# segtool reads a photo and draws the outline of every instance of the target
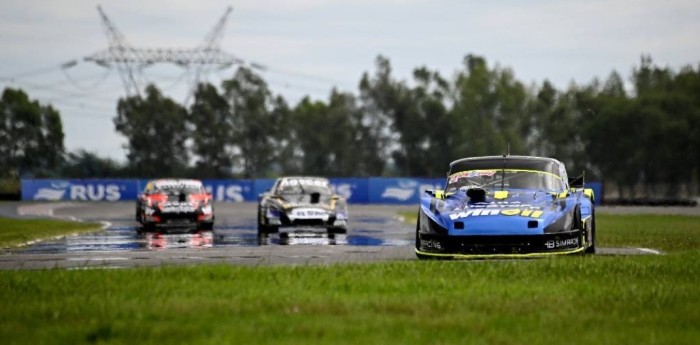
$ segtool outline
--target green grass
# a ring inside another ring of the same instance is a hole
[[[0,311],[0,337],[4,343],[131,344],[307,344],[311,343],[354,344],[554,344],[695,344],[700,337],[700,245],[700,217],[658,216],[622,216],[600,215],[598,222],[600,246],[641,246],[663,249],[667,256],[571,256],[532,260],[487,261],[412,261],[324,266],[270,267],[204,266],[74,271],[0,271],[0,295],[3,301]]]
[[[0,217],[0,248],[20,245],[32,241],[81,232],[93,231],[99,229],[100,225],[92,223],[81,223],[77,222],[48,219],[17,219]]]
[[[598,246],[611,247],[641,247],[659,249],[665,251],[679,251],[700,249],[700,217],[692,216],[666,215],[618,215],[596,214]]]

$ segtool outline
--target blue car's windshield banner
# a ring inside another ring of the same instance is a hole
[[[124,201],[135,200],[146,184],[148,180],[129,179],[24,179],[21,181],[22,195],[22,200],[49,201],[69,200],[76,201]],[[419,204],[422,191],[444,188],[445,179],[429,178],[331,178],[330,182],[335,192],[354,204],[385,204],[408,205]],[[261,194],[269,190],[274,183],[274,179],[239,180],[228,179],[226,180],[203,180],[203,184],[215,201],[224,202],[256,202]],[[586,187],[594,189],[597,205],[601,197],[602,187],[601,183],[589,183]]]

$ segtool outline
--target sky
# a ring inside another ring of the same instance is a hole
[[[373,74],[376,56],[381,55],[390,60],[394,78],[410,83],[413,69],[425,66],[450,79],[462,68],[462,59],[469,54],[483,56],[490,65],[511,69],[518,80],[528,85],[538,85],[547,79],[562,91],[572,84],[587,84],[596,78],[604,80],[615,70],[627,80],[643,55],[650,55],[656,65],[678,70],[687,65],[700,66],[700,0],[510,0],[498,1],[450,0],[209,0],[203,1],[159,0],[60,0],[1,0],[0,5],[0,89],[19,88],[44,105],[51,105],[60,111],[64,126],[66,150],[74,151],[81,149],[124,162],[126,139],[114,130],[117,100],[127,94],[117,69],[99,66],[83,59],[109,47],[97,8],[98,4],[131,46],[137,48],[193,48],[200,45],[229,7],[233,8],[224,28],[220,49],[242,60],[243,66],[264,65],[266,70],[258,70],[275,95],[283,95],[292,106],[305,96],[318,100],[327,100],[332,88],[356,94],[362,73]],[[159,64],[142,69],[143,81],[154,83],[168,96],[180,102],[186,101],[193,72],[179,66]],[[203,79],[217,86],[235,73],[235,67],[206,73]]]

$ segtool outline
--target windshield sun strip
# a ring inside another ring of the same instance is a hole
[[[548,172],[536,170],[518,169],[478,169],[476,170],[469,170],[459,171],[452,174],[448,176],[448,179],[458,174],[468,172],[476,172],[493,171],[496,173],[503,171],[510,172],[522,172],[537,173],[541,174],[550,175],[556,178],[561,181],[563,181],[561,177],[555,174]]]

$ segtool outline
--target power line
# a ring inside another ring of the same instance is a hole
[[[71,92],[58,87],[67,83],[64,81],[51,84],[44,84],[42,85],[30,82],[25,82],[20,83],[16,82],[11,83],[23,88],[30,88],[34,90],[45,91],[51,92],[62,98],[71,97],[77,97],[88,96],[98,91],[95,90],[92,92],[88,90],[84,91],[82,89],[80,93]],[[97,100],[114,101],[113,98],[100,97],[94,96],[90,96],[92,100]],[[37,97],[36,95],[32,95],[33,97]]]
[[[10,76],[0,77],[0,80],[10,81],[10,82],[27,77],[41,74],[45,74],[48,72],[55,72],[59,69],[63,69],[72,67],[77,64],[77,60],[71,60],[61,64],[37,69],[28,71]]]
[[[249,65],[255,69],[264,72],[270,72],[290,76],[330,84],[342,86],[349,86],[343,82],[320,76],[308,73],[301,72],[297,72],[283,69],[271,68],[266,65],[254,62]]]

